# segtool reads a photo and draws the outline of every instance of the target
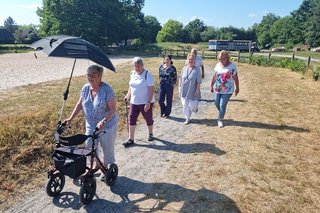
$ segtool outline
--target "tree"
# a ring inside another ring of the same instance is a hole
[[[15,41],[19,43],[31,44],[33,42],[39,39],[38,30],[36,25],[31,24],[29,25],[19,25],[18,28],[15,33],[14,38],[15,36]]]
[[[270,13],[263,17],[261,22],[257,27],[257,32],[256,30],[257,36],[258,44],[263,47],[266,47],[271,45],[272,41],[270,30],[274,22],[280,19],[280,17],[275,15],[271,13]]]
[[[185,40],[183,41],[193,43],[197,43],[201,41],[201,32],[202,32],[208,27],[199,19],[194,19],[194,20],[190,22],[185,26],[184,30],[186,34]]]
[[[313,0],[304,0],[298,9],[292,12],[291,14],[293,18],[294,26],[295,26],[292,33],[294,35],[294,39],[293,37],[295,43],[300,43],[305,44],[305,37],[304,35],[309,24],[308,21],[313,12],[313,5],[317,2]]]
[[[17,25],[13,18],[12,18],[9,16],[4,22],[4,28],[6,29],[13,35],[17,29]]]
[[[219,35],[216,28],[211,26],[207,27],[203,32],[201,32],[200,36],[202,41],[204,42],[208,42],[208,40],[213,39],[218,39],[218,35]]]
[[[147,42],[152,43],[156,41],[156,38],[158,33],[161,29],[161,25],[157,19],[156,17],[150,16],[145,16],[144,19],[144,27],[143,25],[144,33],[144,41]]]
[[[291,16],[286,16],[274,22],[270,29],[270,35],[272,39],[272,45],[276,44],[280,44],[284,45],[287,44],[293,46],[292,34],[293,28],[294,30],[293,20]]]
[[[165,23],[162,29],[158,32],[157,37],[157,42],[177,42],[182,41],[183,33],[183,24],[180,22],[173,20],[169,19],[167,23]]]
[[[144,4],[144,0],[88,0],[84,1],[76,0],[43,0],[43,8],[38,10],[38,14],[40,17],[40,35],[44,36],[60,34],[64,34],[76,36],[81,36],[96,44],[108,44],[137,37],[142,32],[141,28],[143,19],[143,14],[140,12]]]

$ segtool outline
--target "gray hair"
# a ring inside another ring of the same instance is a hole
[[[132,60],[132,65],[139,64],[143,66],[143,59],[140,57],[134,57]]]
[[[87,69],[87,73],[89,73],[91,71],[96,71],[98,74],[102,74],[104,69],[103,67],[95,64],[96,65],[90,65]]]

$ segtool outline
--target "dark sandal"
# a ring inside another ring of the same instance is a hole
[[[154,139],[153,134],[149,134],[148,141],[153,141]]]
[[[125,147],[128,147],[134,144],[134,141],[130,139],[129,139],[125,142],[121,144]]]

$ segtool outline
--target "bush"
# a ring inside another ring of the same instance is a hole
[[[312,76],[313,80],[317,81],[319,77],[320,73],[320,66],[317,66],[314,70],[313,68]]]

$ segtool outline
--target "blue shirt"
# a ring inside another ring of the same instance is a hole
[[[160,65],[159,70],[160,85],[161,84],[170,84],[173,88],[175,83],[176,85],[177,75],[176,68],[174,66],[170,66],[170,67],[166,69],[163,65]]]
[[[86,122],[86,128],[95,129],[96,125],[103,119],[105,118],[107,114],[110,110],[107,105],[107,102],[111,100],[115,97],[115,95],[111,87],[107,84],[103,82],[102,81],[102,85],[99,90],[94,99],[93,98],[90,91],[90,84],[88,83],[83,86],[80,96],[82,99],[82,105]],[[108,129],[112,127],[117,124],[118,120],[118,116],[116,112],[115,115],[110,119],[107,122],[104,126],[104,129]]]

